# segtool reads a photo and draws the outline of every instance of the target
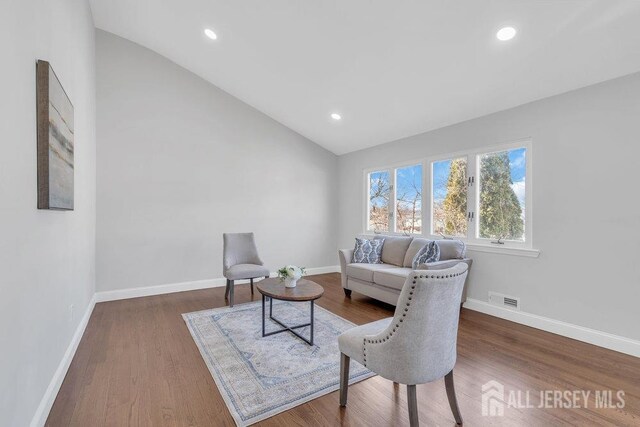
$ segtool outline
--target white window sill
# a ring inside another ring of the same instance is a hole
[[[473,244],[467,243],[467,251],[477,252],[494,253],[499,254],[535,258],[539,258],[540,250],[536,249],[513,247],[508,247],[493,245]]]

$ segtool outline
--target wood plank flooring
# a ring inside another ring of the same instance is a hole
[[[234,422],[182,319],[181,314],[225,305],[224,287],[97,304],[47,421],[48,426],[233,426]],[[465,425],[543,426],[558,425],[640,425],[640,359],[618,353],[468,310],[462,309],[458,343],[458,360],[455,370],[455,386]],[[408,426],[406,388],[375,376],[350,387],[348,404],[345,409],[338,406],[338,392],[334,392],[259,423],[263,426]],[[525,409],[505,408],[503,417],[482,417],[482,385],[491,380],[499,381],[508,389],[530,390],[531,405],[538,406],[540,390],[590,390],[589,407],[585,409]],[[360,324],[392,316],[392,307],[355,293],[350,300],[344,297],[338,273],[309,277],[325,287],[325,294],[317,304],[347,319]],[[448,404],[443,380],[417,387],[421,425],[455,426]],[[595,409],[595,390],[624,391],[625,407],[620,409]],[[249,285],[237,285],[235,297],[237,304],[251,300]],[[259,300],[260,294],[256,291],[253,300]]]

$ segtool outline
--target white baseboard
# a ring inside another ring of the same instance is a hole
[[[90,301],[83,317],[80,322],[64,355],[56,370],[46,391],[34,415],[30,424],[31,427],[39,427],[44,426],[68,370],[87,326],[96,302],[95,294]]]
[[[340,268],[339,264],[334,266],[329,266],[313,268],[306,268],[306,271],[307,275],[314,275],[331,273],[340,272]]]
[[[463,306],[468,309],[480,312],[528,326],[595,345],[637,357],[640,357],[640,341],[635,340],[576,325],[520,311],[513,310],[493,305],[483,301],[469,298],[467,299]]]
[[[102,302],[164,294],[217,287],[221,287],[226,285],[226,278],[210,279],[152,286],[131,288],[119,290],[96,292],[96,302]],[[341,271],[339,266],[324,266],[326,267],[306,268],[307,275],[312,275],[329,273]],[[248,283],[248,280],[236,281],[236,283]],[[274,277],[278,274],[272,271],[270,276]]]
[[[96,302],[103,302],[142,297],[194,290],[225,286],[227,280],[221,277],[217,279],[212,279],[186,282],[158,285],[153,286],[129,288],[125,289],[99,292],[96,293]]]

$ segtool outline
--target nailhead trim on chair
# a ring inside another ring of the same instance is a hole
[[[395,326],[384,338],[374,340],[363,338],[363,357],[364,367],[367,367],[366,354],[366,344],[369,343],[370,344],[383,343],[390,339],[393,334],[399,329],[400,325],[398,322]],[[457,277],[467,272],[465,272],[443,276],[430,276],[426,275],[414,276],[413,279],[411,289],[409,295],[413,295],[413,292],[416,286],[416,280],[419,278],[429,278],[433,279],[450,278]],[[402,318],[399,319],[399,322],[402,323],[408,312],[410,304],[410,302],[407,302],[406,305],[407,306],[402,314]],[[412,297],[410,296],[407,300],[411,301]]]

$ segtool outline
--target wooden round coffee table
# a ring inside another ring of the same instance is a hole
[[[284,332],[290,332],[308,344],[313,346],[314,334],[314,301],[322,296],[324,292],[323,287],[312,281],[305,279],[299,279],[295,288],[287,288],[279,278],[268,278],[257,283],[257,289],[262,295],[262,336],[264,337]],[[273,316],[273,299],[285,301],[298,302],[310,302],[310,323],[292,326],[287,325]],[[283,327],[282,329],[266,333],[265,328],[265,311],[266,298],[269,298],[269,318]],[[297,333],[295,329],[310,326],[310,337],[309,339]]]

